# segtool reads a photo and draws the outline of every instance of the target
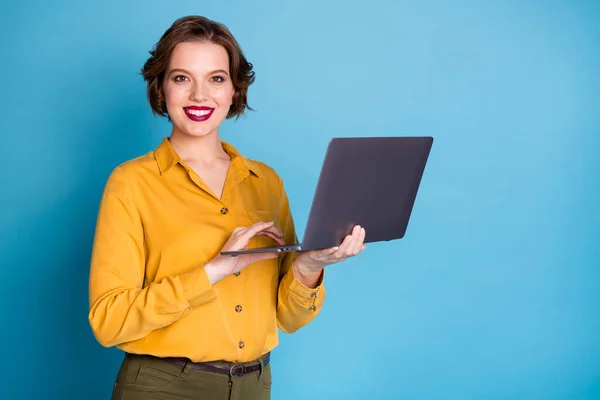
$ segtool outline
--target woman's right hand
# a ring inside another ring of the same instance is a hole
[[[205,265],[204,267],[210,281],[213,285],[227,276],[240,271],[248,265],[255,262],[278,257],[278,253],[275,252],[271,253],[247,254],[233,257],[220,255],[220,252],[245,250],[252,238],[258,235],[262,235],[272,238],[278,245],[284,245],[283,236],[282,232],[275,226],[273,222],[259,222],[247,227],[241,227],[235,229],[217,256]]]

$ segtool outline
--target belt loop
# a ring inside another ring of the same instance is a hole
[[[265,366],[264,365],[264,358],[265,357],[261,356],[258,361],[259,361],[260,365],[259,375],[259,379],[262,379]]]
[[[186,362],[184,367],[182,371],[182,376],[184,376],[188,375],[192,368],[192,361],[188,359]]]

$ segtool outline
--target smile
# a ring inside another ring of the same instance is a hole
[[[190,120],[197,122],[202,122],[208,120],[212,115],[214,108],[206,107],[201,107],[191,106],[189,107],[183,107],[184,111]]]

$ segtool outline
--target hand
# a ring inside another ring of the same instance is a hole
[[[240,255],[235,257],[218,255],[204,266],[206,272],[211,283],[214,284],[231,274],[240,271],[248,265],[255,262],[278,257],[279,253],[274,252],[272,253],[265,253]],[[282,232],[275,226],[273,222],[259,222],[247,227],[240,227],[235,229],[219,253],[223,251],[237,251],[246,249],[251,239],[258,235],[263,235],[272,239],[280,245],[285,244]]]
[[[311,283],[312,278],[318,277],[325,266],[344,261],[350,257],[356,256],[366,248],[364,242],[366,235],[365,229],[358,225],[353,228],[351,235],[347,235],[340,246],[322,250],[309,251],[298,255],[294,263],[294,267],[296,272]],[[309,287],[313,285],[308,284]]]

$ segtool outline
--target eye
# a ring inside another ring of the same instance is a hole
[[[182,75],[178,75],[174,77],[173,80],[178,83],[185,82],[183,81],[187,80],[187,77],[186,77]]]
[[[221,83],[225,81],[225,78],[224,77],[219,75],[220,76],[216,76],[212,77],[212,81],[216,82]]]

